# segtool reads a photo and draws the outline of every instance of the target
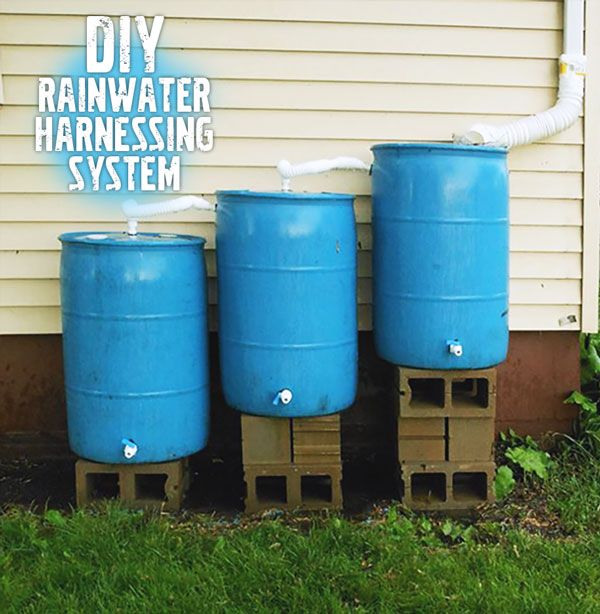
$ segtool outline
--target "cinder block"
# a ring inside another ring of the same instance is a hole
[[[429,370],[400,367],[396,369],[397,401],[399,415],[403,418],[436,418],[453,417],[476,418],[494,418],[496,406],[496,369],[470,370]]]
[[[447,377],[447,391],[450,396],[449,400],[451,409],[448,417],[485,417],[494,418],[496,408],[496,368],[482,370],[464,371],[449,371]]]
[[[337,414],[332,414],[324,416],[301,418],[297,418],[293,419],[296,430],[322,431],[327,430],[340,431],[341,418],[339,413]]]
[[[287,463],[292,462],[292,423],[290,419],[284,418],[272,418],[242,414],[241,419],[242,445],[242,457],[244,465]]]
[[[341,423],[339,414],[335,415],[315,418],[292,419],[293,445],[293,461],[298,464],[312,464],[329,465],[341,463]]]
[[[130,508],[159,509],[169,511],[177,511],[181,508],[182,500],[189,486],[188,458],[163,463],[133,464],[106,464],[80,459],[76,462],[76,500],[79,507],[104,498],[117,498]]]
[[[446,452],[446,442],[444,437],[428,438],[419,438],[415,437],[407,438],[406,437],[398,439],[398,456],[400,462],[425,461],[444,461]]]
[[[399,438],[408,437],[445,437],[445,420],[443,417],[437,418],[406,418],[398,417],[398,434]]]
[[[470,462],[410,463],[401,463],[401,476],[404,486],[404,492],[403,503],[411,509],[428,511],[443,510],[459,510],[472,509],[480,505],[493,502],[495,498],[494,488],[495,466],[494,462]]]
[[[448,418],[448,461],[493,461],[493,447],[495,435],[494,418]]]
[[[340,416],[336,415],[315,418],[285,419],[243,415],[241,419],[242,441],[242,457],[244,465],[305,463],[330,464],[340,463],[341,454],[340,431]]]
[[[341,487],[342,469],[340,464],[330,465],[309,465],[289,464],[287,465],[245,465],[244,470],[244,478],[246,485],[245,510],[250,513],[276,508],[286,510],[303,509],[307,510],[330,509],[341,509],[343,504]]]

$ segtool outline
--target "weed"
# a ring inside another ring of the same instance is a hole
[[[524,446],[518,446],[507,450],[505,454],[506,458],[521,469],[525,478],[533,474],[544,481],[548,476],[548,471],[554,464],[548,453],[536,447]]]
[[[579,415],[575,427],[574,437],[565,436],[565,440],[569,442],[574,446],[576,451],[585,454],[589,454],[596,458],[600,458],[600,414],[597,403],[583,393],[575,390],[564,402],[568,404],[576,404],[579,408]]]
[[[512,469],[506,465],[498,467],[495,480],[495,492],[497,499],[502,500],[513,491],[516,483]]]
[[[451,543],[460,543],[471,544],[474,540],[476,532],[474,525],[464,526],[461,524],[448,518],[443,523],[441,527],[441,531],[444,536],[449,539]]]
[[[550,471],[555,465],[548,452],[541,450],[537,442],[530,436],[521,437],[511,429],[506,433],[500,433],[498,451],[507,463],[499,466],[497,472],[495,482],[496,497],[503,499],[512,492],[518,479],[531,484],[533,480],[546,480]]]
[[[581,384],[588,389],[593,388],[598,389],[600,369],[600,333],[594,334],[584,334],[580,335],[580,351],[581,373]]]

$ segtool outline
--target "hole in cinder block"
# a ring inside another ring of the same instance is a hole
[[[442,502],[446,501],[446,475],[443,473],[415,473],[411,475],[411,496],[413,501],[426,502]]]
[[[332,503],[332,481],[331,476],[325,475],[305,475],[301,477],[301,498],[303,502],[315,502]]]
[[[119,473],[90,473],[86,475],[87,491],[91,499],[111,499],[119,497]]]
[[[458,472],[453,474],[453,495],[455,500],[460,501],[469,501],[467,500],[484,501],[487,499],[487,474],[483,472]]]
[[[260,503],[281,504],[285,504],[287,501],[287,480],[285,476],[257,476],[255,484],[256,494],[256,498]]]
[[[408,382],[411,392],[411,397],[410,406],[417,409],[421,407],[424,408],[433,406],[440,408],[444,407],[445,384],[444,379],[432,378],[409,378]]]
[[[489,380],[485,378],[466,378],[462,379],[457,379],[452,381],[452,402],[455,407],[466,407],[486,409],[489,407]]]
[[[164,474],[135,474],[135,498],[141,500],[167,501],[165,490],[165,487],[168,475]]]
[[[399,499],[401,500],[405,497],[406,488],[404,480],[400,477],[399,477],[397,482],[398,488]]]

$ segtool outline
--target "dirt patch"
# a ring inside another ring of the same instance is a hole
[[[276,509],[252,516],[240,516],[243,506],[243,487],[241,463],[226,463],[218,459],[192,458],[191,467],[193,485],[184,503],[184,510],[179,516],[179,522],[187,522],[199,513],[207,513],[222,526],[248,526],[267,518],[278,518],[297,527],[310,525],[310,520],[321,514],[289,513]],[[0,461],[0,506],[21,505],[37,511],[52,508],[67,510],[75,506],[74,473],[75,458],[29,461],[25,459]],[[466,525],[473,524],[481,531],[482,538],[487,534],[489,526],[494,528],[488,539],[494,540],[497,533],[508,529],[519,529],[549,538],[564,538],[567,534],[557,515],[549,509],[542,487],[519,485],[509,499],[498,504],[482,506],[466,514],[433,513],[427,515],[436,524],[451,515]],[[381,474],[380,467],[363,464],[344,467],[344,516],[355,521],[371,523],[384,522],[390,508],[397,505],[395,498],[395,484],[389,475]],[[410,511],[405,510],[407,515],[413,515]]]
[[[69,459],[35,460],[20,459],[0,461],[0,505],[15,504],[23,505],[37,509],[45,507],[58,508],[67,508],[75,504],[74,480],[74,461]]]

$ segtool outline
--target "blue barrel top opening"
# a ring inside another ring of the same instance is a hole
[[[162,233],[142,233],[132,236],[122,233],[96,231],[61,234],[61,294],[69,445],[78,456],[99,462],[114,463],[163,462],[187,456],[206,446],[209,427],[209,386],[207,336],[206,276],[203,249],[205,240],[200,237]],[[127,446],[134,451],[133,456],[125,456]]]
[[[508,342],[508,175],[506,161],[507,149],[435,143],[386,143],[373,146],[374,160],[372,172],[373,204],[373,323],[376,348],[379,355],[393,364],[420,368],[443,369],[476,369],[498,364],[506,358]]]
[[[357,380],[356,249],[356,234],[352,196],[348,194],[279,192],[228,191],[217,191],[217,260],[220,358],[222,383],[226,402],[239,411],[257,415],[283,417],[303,417],[325,415],[345,410],[355,400]]]

